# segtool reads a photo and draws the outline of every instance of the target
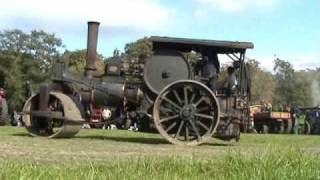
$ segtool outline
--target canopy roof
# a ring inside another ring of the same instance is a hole
[[[153,48],[154,50],[165,49],[171,49],[178,50],[183,52],[187,52],[192,50],[200,52],[208,51],[212,51],[218,53],[239,53],[243,52],[244,53],[247,49],[251,49],[254,47],[253,43],[249,42],[227,41],[212,40],[196,39],[180,38],[172,37],[168,37],[152,36],[148,39],[153,43]]]

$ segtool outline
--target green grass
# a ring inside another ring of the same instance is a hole
[[[138,133],[126,131],[83,130],[73,139],[57,139],[49,140],[45,138],[35,138],[29,137],[23,128],[0,127],[0,179],[245,179],[320,179],[320,138],[316,136],[272,135],[242,134],[239,144],[230,144],[213,139],[207,144],[195,147],[189,147],[177,146],[169,144],[158,134]]]

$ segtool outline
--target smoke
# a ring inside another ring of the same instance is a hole
[[[317,69],[309,69],[297,71],[295,73],[294,79],[295,87],[295,91],[298,93],[293,93],[295,98],[294,101],[296,101],[297,105],[302,106],[320,106],[320,68],[315,68]]]
[[[320,106],[320,84],[318,79],[313,79],[313,81],[311,83],[311,94],[313,101],[313,106]]]

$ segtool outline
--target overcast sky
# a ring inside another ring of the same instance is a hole
[[[103,0],[0,0],[0,30],[18,28],[27,32],[33,29],[42,29],[48,32],[52,32],[62,39],[68,50],[73,50],[86,48],[87,20],[100,21],[101,25],[99,37],[98,51],[105,56],[111,56],[115,48],[122,50],[125,43],[130,42],[142,37],[153,35],[208,39],[223,40],[252,41],[255,45],[255,49],[249,50],[247,56],[259,60],[265,69],[272,70],[273,58],[278,57],[291,62],[296,69],[320,67],[320,0],[314,0]]]

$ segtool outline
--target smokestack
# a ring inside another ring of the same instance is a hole
[[[98,36],[99,22],[95,22],[91,21],[89,22],[88,23],[88,28],[87,47],[87,58],[85,70],[85,76],[88,78],[92,78],[93,76],[93,74],[96,70],[96,66],[95,62],[96,58],[96,53]]]

